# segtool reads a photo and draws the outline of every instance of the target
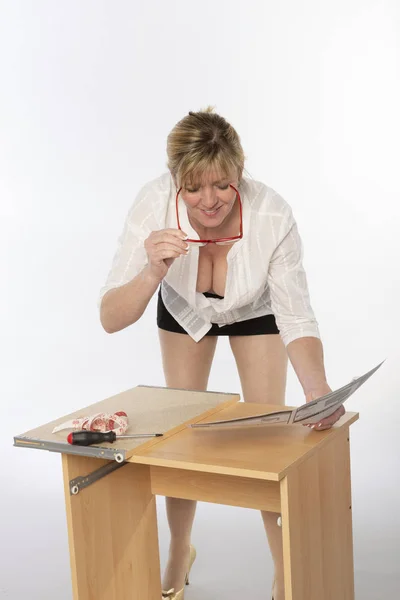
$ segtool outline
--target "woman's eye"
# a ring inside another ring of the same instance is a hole
[[[199,192],[200,188],[201,187],[194,187],[190,188],[185,188],[185,191],[188,193],[195,193]],[[222,190],[226,190],[229,188],[229,184],[225,184],[227,185],[217,185],[218,189]]]

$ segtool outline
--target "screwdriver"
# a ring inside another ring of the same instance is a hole
[[[164,435],[161,433],[139,434],[125,435],[118,435],[118,437],[114,431],[105,432],[91,431],[79,431],[70,433],[67,438],[68,443],[73,445],[88,446],[93,444],[97,444],[105,442],[113,443],[115,440],[137,438],[158,437]]]

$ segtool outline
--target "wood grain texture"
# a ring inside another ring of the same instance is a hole
[[[343,600],[354,600],[354,576],[353,553],[352,517],[350,458],[350,443],[349,432],[344,431],[340,437],[325,446],[318,455],[320,476],[321,517],[323,525],[323,576],[327,600],[333,600],[339,597]]]
[[[344,429],[321,448],[320,452],[310,456],[287,475],[281,482],[282,527],[285,573],[285,600],[354,600],[354,586],[350,478],[348,430]]]
[[[301,425],[247,425],[198,429],[185,428],[149,448],[140,448],[128,461],[149,465],[265,480],[278,481],[312,454],[321,450],[323,446],[335,437],[358,418],[358,413],[346,413],[329,431],[317,432]],[[218,419],[262,414],[278,409],[275,405],[244,403],[238,403],[219,411]],[[213,421],[213,416],[201,418],[201,422]]]
[[[152,492],[157,495],[162,495],[171,497],[201,501],[276,512],[280,512],[280,490],[278,482],[273,482],[215,474],[152,466],[151,471],[151,478]]]
[[[73,600],[161,600],[161,585],[155,498],[151,492],[150,472],[148,467],[140,465],[127,465],[80,491],[78,495],[71,496],[69,490],[69,481],[80,475],[87,475],[106,462],[98,459],[67,455],[63,455],[64,484],[71,563]]]

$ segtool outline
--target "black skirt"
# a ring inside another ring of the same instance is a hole
[[[209,336],[245,336],[252,335],[279,334],[274,315],[271,314],[221,326],[212,323],[211,329],[204,335]],[[188,334],[179,324],[169,312],[166,307],[162,299],[160,287],[158,296],[157,315],[157,324],[160,329],[176,333]],[[207,292],[203,294],[207,297],[222,299],[224,297],[211,293]]]

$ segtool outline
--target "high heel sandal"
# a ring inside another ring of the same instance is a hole
[[[174,587],[167,591],[162,591],[162,599],[175,600],[184,600],[184,588],[175,593]],[[196,557],[196,549],[191,544],[190,546],[189,565],[188,570],[185,576],[185,585],[189,585],[189,574],[192,566]]]

